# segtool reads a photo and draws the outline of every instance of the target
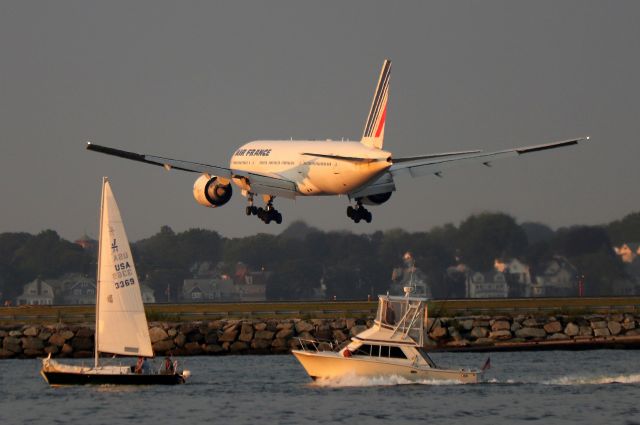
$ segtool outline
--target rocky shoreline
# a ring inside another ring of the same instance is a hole
[[[516,316],[476,316],[430,319],[427,328],[429,332],[425,347],[433,351],[477,351],[622,347],[640,347],[640,317],[632,314],[569,316],[565,315],[545,316],[520,315]],[[154,351],[158,356],[170,353],[174,355],[279,354],[287,353],[299,345],[298,338],[323,340],[340,343],[372,326],[372,319],[269,319],[221,320],[177,323],[151,322],[149,328]],[[46,356],[80,358],[92,357],[94,348],[94,328],[90,325],[22,325],[0,326],[0,358],[34,358]]]

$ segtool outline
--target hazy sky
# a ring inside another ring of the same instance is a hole
[[[0,2],[0,231],[39,231],[50,227],[71,240],[85,232],[96,236],[101,176],[110,176],[131,240],[148,237],[166,223],[178,231],[193,227],[213,229],[228,237],[265,232],[278,232],[297,218],[323,229],[347,229],[366,232],[397,227],[421,231],[486,210],[506,211],[521,221],[538,221],[554,226],[604,223],[639,209],[640,145],[640,2],[552,1],[391,2],[383,1],[298,2],[22,1]],[[495,163],[492,169],[476,166],[451,169],[442,177],[397,180],[398,191],[382,206],[372,208],[373,224],[355,224],[346,217],[347,197],[281,199],[275,204],[285,217],[283,225],[265,225],[255,217],[244,216],[245,199],[236,191],[232,200],[222,208],[210,209],[197,205],[191,194],[195,176],[85,151],[85,141],[134,151],[227,166],[230,154],[240,145],[252,139],[301,138],[360,138],[382,61],[388,56],[393,63],[384,147],[398,156],[477,148],[491,150],[591,135],[590,144]]]

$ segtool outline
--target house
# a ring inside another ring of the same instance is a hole
[[[578,296],[578,271],[567,259],[561,256],[554,256],[551,260],[544,264],[540,272],[531,283],[530,296],[537,297],[553,297]]]
[[[96,304],[96,284],[95,279],[78,273],[68,273],[57,279],[50,279],[48,282],[53,289],[54,295],[54,303],[57,304],[69,305]],[[142,297],[144,303],[155,303],[155,297],[152,289],[146,285],[142,284],[140,286]]]
[[[206,262],[196,263],[190,268],[194,277],[183,281],[181,302],[214,302],[229,301],[252,302],[266,300],[266,283],[271,273],[264,270],[253,271],[245,263],[237,262],[234,273],[230,276],[223,273],[224,265],[220,263],[216,265]]]
[[[237,262],[233,280],[240,301],[247,302],[266,301],[266,283],[271,275],[271,271],[267,271],[263,268],[260,270],[251,270],[245,263]]]
[[[48,282],[52,287],[54,292],[54,303],[66,305],[91,304],[95,304],[96,300],[96,286],[94,278],[90,278],[80,273],[68,273],[56,279],[49,279]]]
[[[498,271],[491,271],[489,272],[472,272],[468,274],[466,282],[466,298],[507,298],[509,294],[509,287],[505,273]]]
[[[530,266],[517,259],[508,259],[510,260],[496,259],[494,261],[494,270],[504,273],[507,281],[510,297],[525,297],[530,296],[531,279]]]
[[[52,305],[54,300],[54,290],[52,286],[40,278],[36,278],[35,280],[24,285],[22,294],[16,298],[16,305]]]
[[[194,279],[186,279],[183,281],[182,298],[182,302],[204,302],[227,301],[238,301],[240,297],[231,279],[209,278],[196,278]]]
[[[243,302],[258,302],[266,300],[266,284],[247,284],[245,285],[240,285],[236,286],[237,293],[238,291],[239,300]]]
[[[95,280],[83,276],[79,276],[78,278],[68,281],[61,295],[63,301],[62,303],[67,305],[74,304],[96,304],[96,285]]]

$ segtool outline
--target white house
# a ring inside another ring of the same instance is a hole
[[[544,267],[541,273],[537,275],[531,286],[531,296],[561,296],[578,296],[578,271],[566,258],[559,256],[554,256]]]
[[[468,275],[466,282],[466,294],[467,298],[508,298],[509,290],[506,277],[503,272],[495,271],[489,272],[473,272]]]
[[[238,301],[239,295],[235,287],[234,282],[230,279],[221,279],[212,278],[208,279],[186,279],[183,281],[182,302],[202,302],[225,301]]]
[[[16,298],[16,305],[53,305],[54,293],[53,287],[46,282],[39,278],[36,279],[24,285],[22,294]]]

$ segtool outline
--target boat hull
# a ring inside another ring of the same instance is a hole
[[[52,386],[71,385],[175,385],[185,383],[185,378],[179,374],[120,374],[98,373],[51,372],[43,370],[41,373],[45,380]]]
[[[337,352],[315,352],[296,350],[291,351],[312,379],[333,379],[347,376],[378,377],[399,376],[411,381],[422,381],[426,380],[445,381],[460,383],[477,383],[479,372],[464,370],[452,370],[420,367],[402,363],[358,356],[348,357],[343,357]]]
[[[185,383],[186,378],[190,372],[186,371],[175,373],[145,373],[141,374],[133,373],[133,366],[115,366],[109,365],[96,367],[89,367],[60,363],[49,358],[43,359],[43,365],[40,372],[43,377],[51,386],[70,385],[173,385]]]

